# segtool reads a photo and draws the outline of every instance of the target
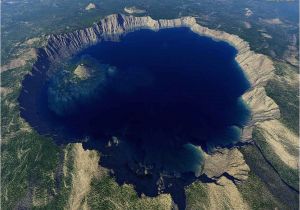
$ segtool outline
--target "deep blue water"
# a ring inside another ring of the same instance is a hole
[[[231,146],[239,140],[240,130],[249,118],[249,111],[239,97],[249,88],[249,84],[243,73],[234,59],[237,52],[233,47],[224,42],[217,42],[209,38],[197,35],[186,28],[176,28],[157,31],[142,30],[127,34],[119,42],[106,41],[84,50],[69,61],[74,62],[87,55],[102,64],[113,66],[115,71],[109,76],[105,76],[105,80],[86,97],[77,98],[67,111],[61,111],[66,114],[56,115],[54,111],[49,109],[48,102],[51,98],[48,91],[49,87],[60,89],[62,88],[54,85],[53,78],[64,79],[58,71],[50,76],[45,82],[38,82],[39,76],[27,76],[23,83],[23,89],[28,90],[21,93],[20,102],[26,108],[20,113],[39,133],[52,136],[57,143],[62,144],[73,142],[77,139],[89,139],[83,143],[85,148],[96,149],[103,154],[100,164],[112,170],[116,180],[120,183],[128,182],[134,185],[138,192],[153,196],[157,194],[157,181],[161,173],[173,174],[173,178],[166,178],[165,182],[170,183],[163,192],[169,192],[182,209],[184,205],[184,186],[196,178],[191,174],[200,172],[203,164],[202,153],[196,146],[200,146],[206,151],[211,151],[214,147]],[[120,142],[109,147],[108,142],[114,135]],[[65,91],[70,93],[75,90],[67,87]],[[30,95],[36,99],[27,99],[30,92],[35,93]],[[105,70],[101,70],[104,75],[110,74]],[[182,178],[176,178],[180,173]],[[147,167],[147,174],[143,173]],[[36,88],[41,89],[37,93]],[[60,109],[61,104],[56,105]]]
[[[82,52],[79,56],[88,54],[104,63],[117,67],[116,73],[109,86],[106,90],[106,94],[91,102],[85,102],[80,108],[80,114],[76,113],[71,119],[77,129],[82,128],[83,132],[91,133],[95,136],[100,136],[105,132],[110,131],[112,135],[118,130],[126,128],[128,134],[140,138],[144,135],[154,135],[151,144],[158,142],[160,146],[165,143],[169,146],[170,142],[174,143],[173,136],[183,136],[182,141],[194,142],[204,146],[208,142],[218,141],[221,137],[225,142],[232,141],[235,137],[230,135],[232,126],[242,126],[247,119],[249,112],[239,98],[249,86],[248,82],[234,60],[237,50],[223,42],[216,42],[208,38],[198,36],[185,27],[178,29],[168,29],[157,32],[143,30],[126,35],[121,42],[104,42]],[[96,121],[95,127],[85,124],[88,121]],[[84,122],[83,126],[78,127],[78,118]],[[156,133],[162,133],[167,137],[159,138]],[[179,144],[183,143],[179,139]]]

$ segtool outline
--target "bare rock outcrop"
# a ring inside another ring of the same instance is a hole
[[[96,5],[93,3],[89,3],[85,8],[85,10],[91,10],[96,8]]]
[[[68,158],[73,158],[74,168],[72,172],[72,182],[71,191],[67,205],[67,208],[72,209],[84,209],[83,206],[87,204],[84,201],[90,190],[91,186],[91,182],[94,177],[100,177],[102,172],[101,171],[98,163],[100,158],[98,153],[95,151],[84,150],[81,143],[77,143],[72,145],[70,151],[66,152],[65,157],[72,156]],[[66,166],[64,166],[64,173],[66,173]]]
[[[8,63],[5,65],[1,66],[1,70],[0,71],[1,73],[8,70],[17,68],[25,66],[27,62],[31,60],[35,60],[37,56],[37,53],[35,49],[33,48],[29,48],[28,50],[18,57],[14,59],[13,59]]]
[[[125,7],[124,10],[126,13],[131,14],[141,14],[146,12],[146,10],[137,8],[138,7],[132,6],[134,7]]]
[[[217,185],[213,183],[208,183],[207,186],[208,198],[209,204],[208,208],[204,208],[206,209],[210,209],[217,210],[221,209],[242,210],[247,210],[251,209],[248,204],[246,200],[245,200],[235,184],[229,179],[225,177],[221,177],[218,182],[221,184]]]
[[[283,124],[280,121],[276,120],[269,120],[271,121],[266,121],[258,124],[257,126],[260,131],[264,137],[266,142],[271,148],[273,151],[275,156],[276,156],[284,163],[289,167],[296,170],[299,168],[299,145],[298,136],[292,132]]]
[[[203,173],[207,175],[210,179],[214,180],[218,183],[219,178],[225,174],[235,183],[238,183],[243,181],[247,179],[250,169],[246,163],[240,151],[236,148],[232,149],[219,149],[218,151],[211,155],[206,155]]]

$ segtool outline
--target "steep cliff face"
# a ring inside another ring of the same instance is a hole
[[[267,96],[264,87],[269,79],[273,77],[274,66],[271,60],[266,56],[261,54],[257,54],[251,50],[249,44],[237,36],[224,32],[210,29],[199,25],[193,17],[185,17],[177,19],[167,20],[154,20],[150,17],[137,17],[118,14],[108,16],[91,27],[65,34],[49,36],[48,43],[45,48],[41,50],[43,55],[39,58],[43,59],[47,58],[50,63],[58,63],[62,60],[77,53],[85,48],[105,40],[118,40],[123,35],[130,32],[141,29],[159,30],[164,28],[187,27],[191,29],[194,33],[212,38],[218,41],[224,41],[236,48],[238,52],[235,58],[251,84],[251,87],[242,97],[244,101],[249,107],[252,113],[250,122],[244,128],[242,134],[241,141],[246,142],[251,141],[253,128],[260,123],[267,120],[278,119],[280,115],[279,107],[271,98]],[[209,177],[219,177],[224,173],[229,171],[222,166],[223,162],[218,160],[228,160],[228,152],[219,152],[217,156],[213,154],[206,157],[206,171]],[[231,176],[236,180],[241,180],[246,179],[248,171],[247,165],[242,160],[241,167],[234,168],[234,171],[241,171],[246,173],[232,173]],[[231,158],[233,162],[239,162],[243,157],[239,150],[234,150],[235,154]],[[36,64],[34,70],[42,70],[43,66],[41,61]]]
[[[47,47],[45,47],[45,51],[51,60],[54,61],[67,57],[89,46],[99,42],[102,40],[111,40],[118,39],[120,35],[140,29],[145,29],[158,30],[163,28],[180,27],[187,26],[185,27],[190,27],[196,23],[195,18],[187,17],[178,19],[170,20],[154,20],[150,17],[141,17],[127,16],[119,14],[111,15],[101,20],[96,24],[91,27],[65,34],[57,35],[53,35],[49,38]]]

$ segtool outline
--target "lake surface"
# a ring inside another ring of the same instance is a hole
[[[235,60],[236,50],[228,44],[197,35],[187,28],[162,29],[157,32],[149,30],[141,30],[126,34],[117,41],[105,41],[82,51],[52,72],[45,82],[39,82],[39,78],[46,76],[36,72],[25,78],[19,100],[22,107],[21,114],[40,134],[51,136],[59,145],[71,142],[82,141],[85,148],[99,150],[101,154],[101,165],[111,170],[118,183],[129,183],[134,185],[138,193],[154,196],[161,192],[170,193],[181,209],[185,207],[184,187],[196,179],[205,181],[205,177],[200,176],[203,165],[203,151],[210,152],[216,147],[230,147],[239,141],[241,128],[245,125],[250,115],[249,111],[242,101],[240,96],[250,87],[249,83]],[[74,78],[74,70],[79,64],[90,70],[85,79]]]

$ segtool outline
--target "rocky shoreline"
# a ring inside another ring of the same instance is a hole
[[[243,129],[241,138],[241,142],[246,143],[251,142],[252,138],[252,131],[256,124],[269,120],[280,118],[280,113],[278,105],[267,95],[264,87],[269,79],[273,77],[274,67],[272,62],[267,56],[251,51],[249,44],[239,37],[228,33],[207,28],[202,26],[197,23],[195,18],[191,17],[185,17],[169,20],[153,20],[150,16],[142,17],[127,16],[120,14],[115,14],[106,17],[91,27],[69,33],[50,36],[45,47],[38,52],[38,60],[34,65],[33,70],[45,75],[47,70],[42,61],[45,60],[52,64],[58,63],[64,59],[73,55],[88,47],[98,43],[104,40],[119,40],[121,36],[127,33],[142,29],[158,30],[167,28],[184,27],[189,27],[193,32],[202,36],[206,36],[218,41],[225,41],[237,49],[237,54],[235,59],[245,74],[251,84],[251,88],[242,96],[243,100],[247,104],[251,111],[251,119],[247,125]],[[230,165],[237,165],[236,169],[230,169],[235,171],[232,175],[235,180],[245,180],[250,169],[243,159],[243,155],[238,150],[226,148],[216,154],[207,154],[206,163],[209,167],[205,167],[203,172],[210,177],[220,177],[229,170],[224,169],[223,162],[216,160],[230,158]]]

